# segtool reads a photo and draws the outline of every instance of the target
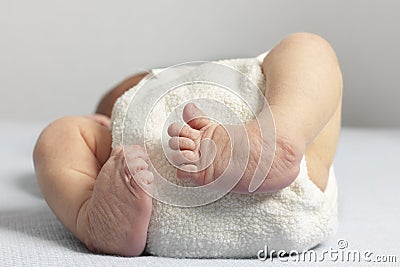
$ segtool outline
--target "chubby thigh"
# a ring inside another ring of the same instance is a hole
[[[85,202],[90,199],[96,178],[103,165],[109,157],[111,150],[111,135],[109,129],[88,118],[71,116],[62,118],[55,121],[43,130],[36,144],[33,155],[36,175],[41,190],[49,206],[64,226],[82,241],[83,238],[77,227],[78,215]]]

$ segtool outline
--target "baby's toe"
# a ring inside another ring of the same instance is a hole
[[[151,195],[153,192],[153,187],[154,177],[153,173],[147,170],[142,170],[138,172],[137,172],[130,181],[130,182],[134,195],[139,198],[146,197],[145,194],[147,195],[147,194]]]
[[[172,123],[168,128],[168,134],[172,137],[177,136],[181,137],[185,137],[194,140],[198,140],[201,136],[201,135],[200,131],[193,129],[190,126],[177,123]]]
[[[183,151],[178,151],[171,154],[170,159],[173,165],[175,166],[179,166],[185,164],[196,164],[198,159],[198,154],[190,150],[181,150]]]
[[[185,122],[193,128],[199,130],[207,126],[210,122],[209,117],[205,116],[204,112],[197,107],[194,103],[188,103],[184,108],[183,113],[182,115]]]
[[[137,181],[142,184],[149,184],[153,183],[154,179],[154,176],[152,172],[147,170],[142,170],[138,172],[134,175],[134,180]]]
[[[139,171],[146,170],[148,169],[148,165],[145,160],[144,160],[141,158],[134,158],[131,160],[127,160],[127,164],[129,168],[129,171],[134,174],[138,173]]]
[[[173,136],[169,141],[169,145],[171,149],[176,150],[194,150],[196,146],[195,142],[191,139],[185,137],[181,137]]]

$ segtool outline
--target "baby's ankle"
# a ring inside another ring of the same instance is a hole
[[[267,176],[263,183],[260,187],[256,192],[262,193],[269,192],[275,192],[280,190],[290,185],[297,177],[300,171],[300,163],[305,151],[305,145],[293,139],[289,139],[278,134],[276,137],[275,144],[276,142],[275,152],[272,164]]]

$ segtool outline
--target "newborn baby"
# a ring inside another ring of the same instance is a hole
[[[62,118],[50,124],[41,134],[34,150],[34,160],[36,175],[42,192],[51,209],[62,223],[93,252],[131,256],[141,255],[145,248],[152,211],[152,192],[154,185],[154,174],[149,170],[148,157],[143,147],[136,145],[111,147],[112,137],[110,129],[110,116],[115,102],[126,91],[138,84],[148,73],[133,76],[120,84],[102,98],[95,115]],[[252,120],[243,125],[248,135],[249,160],[244,167],[239,181],[233,189],[232,193],[251,194],[267,194],[281,191],[291,185],[301,171],[302,158],[307,158],[306,170],[310,179],[320,191],[324,192],[327,186],[340,131],[342,84],[341,72],[334,51],[322,37],[307,33],[296,33],[285,38],[265,56],[261,64],[262,73],[265,77],[264,93],[274,119],[276,135],[274,144],[264,144],[256,121]],[[226,170],[230,157],[240,158],[243,153],[241,146],[232,146],[228,132],[240,133],[239,125],[220,125],[207,118],[206,114],[191,102],[184,107],[182,116],[186,124],[173,123],[168,127],[169,147],[176,152],[171,157],[173,163],[182,167],[177,170],[176,177],[186,179],[198,185],[206,185],[217,179]],[[257,167],[264,164],[262,151],[270,149],[272,155],[272,163],[261,184],[254,193],[247,190]],[[211,164],[204,168],[195,162],[211,152],[200,145],[205,140],[212,140],[215,145],[215,156]]]

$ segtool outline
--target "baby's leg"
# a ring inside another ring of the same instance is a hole
[[[90,119],[82,117],[67,117],[58,120],[49,125],[41,134],[34,150],[34,160],[36,175],[42,192],[49,206],[61,222],[90,249],[97,252],[133,256],[141,254],[145,247],[148,225],[151,213],[151,198],[142,190],[131,176],[128,167],[139,183],[148,190],[151,191],[153,177],[151,172],[147,171],[146,155],[140,147],[134,146],[126,148],[126,152],[130,160],[126,162],[121,146],[111,151],[111,135],[109,129]]]
[[[265,58],[262,66],[267,82],[265,94],[274,116],[278,136],[282,136],[293,144],[304,146],[300,153],[306,155],[308,173],[312,181],[324,192],[326,186],[330,168],[332,164],[336,150],[341,126],[341,110],[343,83],[341,71],[337,58],[333,49],[327,41],[316,35],[308,33],[297,33],[287,37],[270,52]]]
[[[258,192],[276,191],[287,186],[297,177],[302,156],[306,153],[311,179],[324,191],[326,183],[328,171],[334,157],[340,126],[340,114],[342,86],[342,79],[340,69],[335,54],[329,44],[325,40],[315,35],[302,33],[292,35],[286,38],[272,50],[264,60],[262,66],[266,79],[266,86],[265,95],[274,117],[276,129],[276,149],[271,168]],[[208,183],[219,176],[227,167],[231,153],[228,133],[222,127],[203,118],[204,114],[193,105],[186,105],[183,116],[188,125],[184,127],[174,124],[170,126],[169,133],[172,137],[170,144],[171,148],[184,151],[183,156],[173,156],[177,164],[184,164],[187,171],[178,170],[178,177],[189,178],[200,184]],[[245,193],[257,166],[265,164],[266,158],[259,159],[262,150],[270,151],[273,146],[261,138],[256,121],[252,121],[244,126],[249,137],[250,151],[250,158],[242,178],[233,191]],[[213,163],[203,171],[195,172],[197,166],[191,163],[208,152],[200,149],[199,145],[205,138],[211,138],[216,144],[216,157]],[[231,133],[241,132],[242,126],[224,126]],[[239,149],[232,151],[233,158],[240,159],[240,155],[246,155]]]

